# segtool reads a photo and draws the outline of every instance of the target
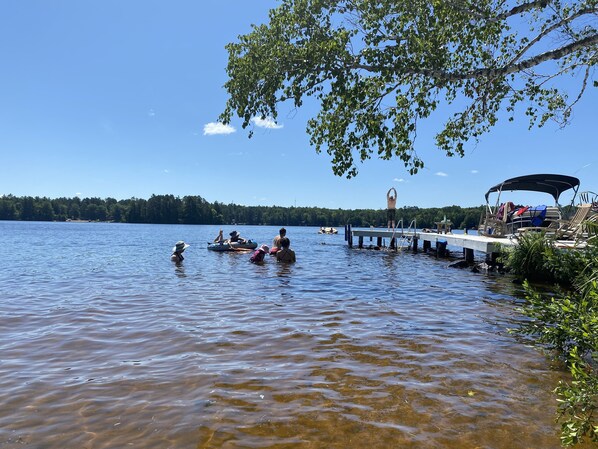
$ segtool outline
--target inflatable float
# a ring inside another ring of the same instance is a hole
[[[236,242],[208,243],[208,250],[215,251],[227,251],[248,250],[252,250],[257,248],[257,243],[250,240],[245,241],[247,242]]]

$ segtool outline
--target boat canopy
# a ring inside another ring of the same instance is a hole
[[[533,191],[551,194],[558,204],[558,199],[562,193],[570,189],[575,189],[575,193],[579,187],[580,183],[579,179],[571,176],[554,174],[533,174],[535,175],[520,176],[506,180],[501,183],[494,186],[489,189],[485,196],[487,203],[490,193],[504,191],[502,190],[513,191],[523,190],[526,191]]]

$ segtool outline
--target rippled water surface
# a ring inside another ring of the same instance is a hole
[[[517,341],[506,329],[517,316],[509,280],[447,268],[447,263],[422,254],[348,249],[341,235],[318,235],[316,228],[289,228],[288,235],[297,254],[297,264],[288,266],[269,259],[262,265],[251,264],[247,253],[208,253],[205,243],[217,234],[217,227],[70,223],[0,222],[0,404],[0,449],[25,448],[405,448],[559,448],[559,425],[554,421],[556,405],[552,390],[562,375],[541,352]],[[241,235],[269,244],[278,228],[240,226]],[[181,238],[191,244],[180,267],[169,261],[171,247]]]

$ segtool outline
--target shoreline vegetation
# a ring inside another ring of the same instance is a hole
[[[270,225],[336,227],[349,223],[356,227],[386,226],[386,209],[361,209],[349,210],[312,207],[246,206],[216,202],[210,203],[200,196],[186,196],[182,198],[171,195],[153,195],[148,199],[133,198],[124,200],[117,200],[113,198],[56,198],[4,195],[0,199],[0,220],[43,221],[102,222],[163,224]],[[397,216],[407,227],[415,219],[418,227],[433,227],[434,223],[448,216],[456,229],[477,228],[485,206],[471,207],[462,207],[453,205],[439,208],[421,208],[414,206],[407,206],[397,209]]]
[[[526,303],[517,310],[527,319],[511,332],[531,337],[538,346],[546,349],[565,366],[569,374],[569,380],[561,380],[554,389],[558,406],[557,416],[561,422],[561,442],[563,446],[572,446],[587,440],[598,442],[598,223],[588,221],[587,225],[591,236],[586,247],[576,251],[565,250],[556,248],[552,239],[541,233],[529,233],[520,239],[519,245],[506,251],[502,257],[511,272],[524,280]],[[552,292],[534,287],[534,280],[552,285]]]

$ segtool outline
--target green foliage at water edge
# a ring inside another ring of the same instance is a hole
[[[521,244],[508,255],[506,264],[515,272],[529,279],[549,280],[567,286],[570,290],[560,290],[551,295],[536,289],[528,282],[524,283],[527,303],[519,310],[530,319],[523,323],[517,331],[534,337],[538,343],[556,352],[568,368],[571,380],[561,381],[555,389],[558,403],[558,414],[561,421],[561,441],[564,446],[571,446],[588,439],[598,443],[598,250],[597,223],[591,222],[587,227],[594,236],[589,239],[587,247],[576,251],[560,250],[543,234],[529,235],[521,240]]]
[[[590,246],[583,251],[574,251],[557,248],[553,239],[549,238],[543,233],[527,233],[518,238],[518,245],[512,248],[503,248],[502,259],[511,272],[519,277],[533,281],[547,283],[554,283],[564,286],[571,286],[579,279],[583,272],[593,265],[593,261],[598,255],[598,247]]]

